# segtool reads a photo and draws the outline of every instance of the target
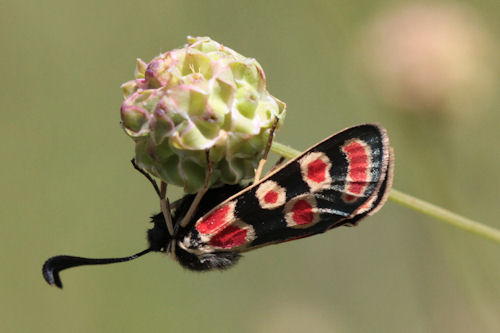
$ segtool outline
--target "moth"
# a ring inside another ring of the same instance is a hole
[[[185,268],[196,271],[223,270],[236,264],[244,252],[265,246],[312,236],[340,226],[355,226],[362,219],[378,211],[385,202],[392,184],[393,170],[393,154],[385,129],[376,124],[362,124],[339,132],[316,144],[285,164],[277,167],[261,179],[256,178],[253,184],[246,186],[240,184],[204,189],[195,195],[186,195],[172,205],[164,198],[165,186],[160,190],[149,175],[135,165],[153,184],[162,201],[162,212],[151,217],[153,227],[147,231],[149,248],[130,257],[95,259],[62,255],[49,258],[43,266],[43,276],[48,283],[62,288],[59,272],[64,269],[77,266],[115,263],[135,259],[149,252],[163,252],[169,254]],[[271,133],[265,157],[273,137]]]

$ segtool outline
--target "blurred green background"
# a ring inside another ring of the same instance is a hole
[[[158,210],[158,201],[149,183],[129,166],[134,144],[119,128],[120,84],[132,78],[137,56],[147,61],[161,52],[184,45],[187,35],[209,36],[245,55],[258,59],[266,72],[269,91],[288,104],[287,120],[276,139],[300,150],[345,127],[364,122],[379,122],[387,128],[396,153],[395,187],[500,229],[499,129],[500,117],[498,46],[500,31],[497,0],[450,2],[342,1],[94,1],[0,1],[1,139],[1,219],[0,332],[450,332],[500,332],[500,246],[438,222],[389,201],[380,212],[356,228],[343,228],[318,236],[249,252],[238,266],[228,271],[197,274],[181,269],[174,261],[156,254],[128,264],[76,269],[62,273],[65,289],[50,288],[41,278],[41,264],[50,256],[63,253],[99,257],[127,255],[144,248],[148,216]],[[174,200],[182,194],[177,189],[169,194]]]

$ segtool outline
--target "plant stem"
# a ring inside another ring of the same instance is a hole
[[[395,202],[437,219],[441,221],[477,235],[495,242],[500,243],[500,230],[494,228],[477,222],[425,201],[411,196],[393,188],[389,195],[389,199]],[[289,159],[296,158],[301,152],[278,142],[273,142],[271,149],[274,153]]]
[[[500,230],[494,228],[459,215],[435,205],[404,193],[392,188],[389,198],[393,201],[440,220],[449,224],[493,241],[500,243]]]

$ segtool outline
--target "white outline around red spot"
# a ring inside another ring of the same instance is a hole
[[[195,229],[199,232],[200,236],[209,236],[215,234],[226,227],[228,225],[232,223],[235,219],[234,213],[237,200],[233,200],[222,206],[218,207],[214,209],[204,216],[199,219],[195,224]],[[203,233],[198,229],[198,226],[205,221],[209,219],[218,211],[225,207],[229,207],[229,211],[224,215],[224,220],[222,223],[218,224],[216,228],[215,228],[209,232]]]
[[[315,197],[309,193],[305,193],[307,194],[302,194],[295,197],[286,203],[284,210],[284,216],[288,227],[301,229],[308,228],[314,225],[320,221],[320,214]],[[299,224],[294,220],[294,216],[295,212],[293,210],[294,206],[300,201],[304,201],[311,206],[311,212],[313,215],[312,219],[310,222],[303,224]]]
[[[332,180],[330,173],[330,170],[332,166],[330,160],[327,155],[322,152],[311,152],[300,159],[299,162],[303,181],[306,182],[309,187],[311,192],[316,192],[324,190],[330,189]],[[310,178],[309,174],[309,165],[319,160],[325,164],[324,175],[324,180],[318,182]]]
[[[207,243],[207,247],[210,247],[216,249],[221,249],[226,250],[240,248],[246,245],[247,245],[256,239],[256,234],[254,229],[252,225],[248,224],[241,220],[237,219],[232,223],[228,225],[226,225],[226,229],[228,227],[234,226],[247,231],[246,235],[245,236],[245,242],[239,245],[232,247],[220,247],[210,244],[210,242],[212,238],[217,236],[217,234],[224,231],[225,228],[218,231],[218,233],[214,234],[210,237],[210,239]]]
[[[260,207],[264,209],[274,209],[283,205],[286,201],[286,191],[284,187],[280,186],[276,181],[268,180],[261,184],[256,191],[256,196],[259,202]],[[277,193],[277,198],[275,202],[267,202],[265,198],[270,191]]]

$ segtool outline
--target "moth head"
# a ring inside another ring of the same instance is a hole
[[[165,220],[165,219],[162,213],[157,214],[152,216],[150,221],[153,223],[153,227],[147,231],[147,237],[151,251],[160,252],[167,252],[169,249],[169,245],[173,237],[169,234]]]

